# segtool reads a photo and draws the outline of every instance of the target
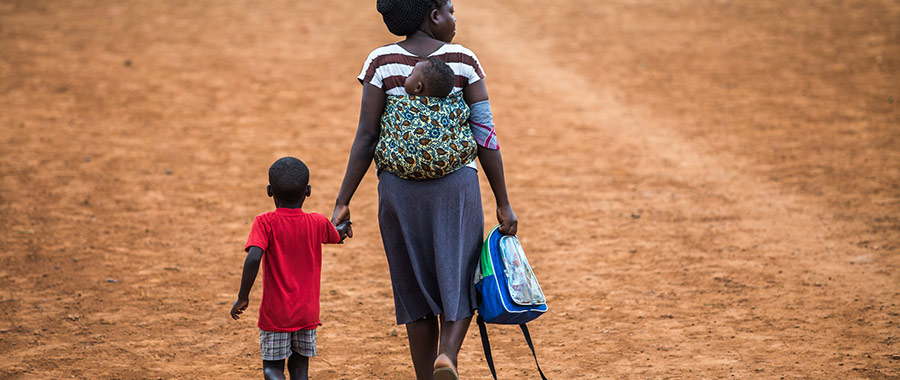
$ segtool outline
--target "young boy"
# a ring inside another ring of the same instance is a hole
[[[348,223],[343,223],[335,228],[323,214],[303,212],[301,208],[305,199],[311,194],[308,167],[295,157],[283,157],[270,166],[267,194],[273,198],[277,210],[259,215],[255,218],[245,249],[248,253],[244,263],[240,291],[230,312],[232,319],[238,319],[249,304],[249,295],[262,261],[264,268],[263,291],[258,320],[264,375],[265,379],[285,379],[284,372],[285,359],[288,358],[288,368],[291,380],[308,379],[308,358],[316,355],[316,329],[319,324],[319,302],[322,244],[341,243],[347,235]]]
[[[411,95],[434,97],[445,97],[451,93],[454,85],[455,75],[451,68],[445,63],[433,57],[421,61],[416,64],[404,83],[404,87],[407,93]]]

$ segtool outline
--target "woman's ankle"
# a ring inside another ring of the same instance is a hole
[[[440,353],[434,362],[434,369],[441,368],[451,368],[456,369],[456,358],[450,356],[444,353]]]

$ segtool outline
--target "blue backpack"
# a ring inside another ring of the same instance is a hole
[[[537,362],[535,351],[526,323],[539,317],[548,310],[545,298],[516,236],[502,235],[497,226],[492,229],[483,245],[480,262],[475,274],[475,286],[479,296],[477,324],[479,328],[486,359],[494,379],[497,379],[486,328],[486,323],[519,325],[535,359],[541,378],[547,380]]]

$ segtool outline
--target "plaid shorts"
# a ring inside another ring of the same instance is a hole
[[[292,332],[276,332],[259,329],[260,335],[260,347],[262,355],[262,360],[272,361],[285,359],[291,356],[292,351],[307,357],[312,357],[316,355],[316,329],[305,329]]]

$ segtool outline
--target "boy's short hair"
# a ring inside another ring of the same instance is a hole
[[[426,81],[432,96],[439,97],[444,97],[450,94],[454,86],[455,76],[454,72],[447,64],[436,58],[431,57],[427,59],[430,64],[425,67],[422,74],[425,81]]]
[[[269,182],[273,195],[277,196],[280,200],[288,202],[297,202],[305,196],[307,187],[309,182],[309,174],[308,167],[300,160],[294,157],[284,157],[279,159],[270,166],[268,174]]]

